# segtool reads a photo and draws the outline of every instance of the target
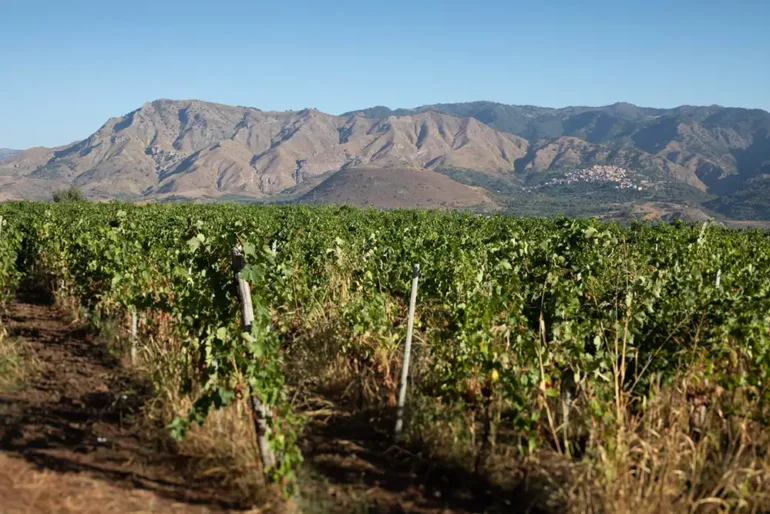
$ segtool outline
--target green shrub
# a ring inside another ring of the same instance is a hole
[[[53,192],[52,196],[52,200],[57,203],[70,202],[78,202],[87,201],[82,191],[78,187],[72,186],[66,189],[60,189]]]

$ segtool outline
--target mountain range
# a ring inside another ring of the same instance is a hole
[[[0,200],[49,198],[53,190],[74,185],[95,199],[154,200],[183,199],[273,201],[333,199],[353,203],[366,194],[366,183],[376,183],[379,199],[405,184],[428,184],[438,190],[429,204],[466,207],[472,197],[483,207],[520,211],[528,204],[536,215],[541,204],[570,213],[563,207],[588,200],[595,206],[600,203],[615,213],[619,206],[666,205],[669,211],[685,207],[723,216],[746,219],[770,219],[770,181],[770,113],[756,109],[684,106],[672,109],[643,108],[625,102],[602,107],[570,107],[558,109],[479,102],[428,105],[412,109],[367,108],[337,116],[314,110],[276,112],[190,100],[153,100],[123,116],[111,119],[86,139],[57,148],[34,148],[21,152],[0,149]],[[575,183],[564,178],[568,173],[599,166],[619,168],[634,193],[617,191],[620,182]],[[371,170],[398,170],[390,174]]]
[[[4,148],[0,148],[0,161],[2,161],[10,158],[22,152],[20,151],[22,150],[16,150]]]
[[[665,159],[652,164],[658,167],[669,167],[679,173],[683,170],[671,167],[678,166],[696,176],[681,175],[693,184],[717,194],[724,194],[737,190],[753,177],[770,172],[770,113],[757,109],[726,108],[718,106],[684,106],[672,109],[658,109],[639,107],[625,102],[602,107],[568,107],[560,109],[507,105],[490,102],[429,105],[413,109],[399,109],[392,111],[382,106],[355,112],[368,118],[384,119],[390,116],[412,115],[424,112],[439,112],[455,116],[472,117],[497,130],[517,135],[531,141],[549,140],[549,144],[564,142],[564,138],[576,138],[591,145],[605,145],[610,148],[638,151]]]

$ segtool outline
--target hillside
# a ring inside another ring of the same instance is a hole
[[[497,207],[481,190],[457,182],[446,176],[430,170],[395,168],[393,169],[347,169],[340,171],[300,198],[299,202],[344,204],[382,208],[465,208],[474,207],[491,210]]]
[[[575,137],[563,136],[554,140],[544,141],[532,145],[527,155],[515,163],[516,171],[555,171],[564,169],[585,168],[595,165],[610,165],[637,170],[645,170],[657,173],[664,177],[672,178],[696,188],[704,191],[708,188],[691,169],[673,162],[661,156],[653,154],[628,146],[614,147],[602,144],[592,144]]]
[[[647,165],[662,172],[672,170],[676,175],[689,174],[687,182],[698,186],[692,175],[714,194],[724,194],[734,191],[759,174],[762,168],[770,163],[770,113],[757,109],[724,108],[717,106],[684,106],[672,109],[651,109],[623,103],[600,107],[570,107],[558,109],[500,104],[491,102],[472,102],[468,103],[428,105],[412,109],[398,109],[394,111],[380,107],[354,112],[372,118],[380,118],[394,114],[405,115],[427,112],[439,112],[456,116],[473,117],[497,130],[520,136],[532,142],[542,140],[556,140],[565,136],[579,139],[588,143],[621,148],[635,156],[639,152],[659,157],[655,162],[644,156]],[[587,154],[594,151],[593,147],[585,145],[582,153]]]
[[[334,116],[308,109],[296,112],[264,112],[254,108],[235,107],[196,101],[157,100],[119,118],[112,119],[85,140],[57,149],[31,149],[0,164],[0,173],[21,181],[44,179],[54,184],[71,183],[81,188],[91,197],[151,198],[172,195],[194,198],[230,194],[261,198],[280,193],[316,176],[350,167],[471,168],[492,173],[513,171],[513,162],[526,154],[528,142],[520,137],[495,131],[473,118],[459,118],[432,112],[377,120],[354,116]]]
[[[764,176],[751,180],[739,189],[731,193],[706,202],[706,206],[729,217],[740,220],[770,220],[770,179]]]

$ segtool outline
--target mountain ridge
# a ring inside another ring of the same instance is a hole
[[[754,177],[770,158],[770,112],[758,109],[712,106],[682,106],[666,109],[642,107],[622,102],[600,107],[575,107],[553,108],[511,105],[485,101],[462,103],[434,104],[408,109],[390,110],[404,116],[414,112],[436,111],[447,114],[474,117],[493,128],[522,137],[530,141],[553,140],[565,136],[576,137],[590,143],[622,146],[662,157],[693,172],[706,187],[720,194],[731,193]],[[350,111],[368,118],[387,115],[389,110],[383,107]],[[722,180],[737,175],[737,179]]]
[[[241,197],[264,202],[315,186],[336,172],[353,169],[428,169],[456,176],[478,173],[472,181],[503,181],[510,185],[503,188],[522,192],[545,181],[539,178],[594,166],[612,166],[627,170],[657,190],[685,186],[709,195],[730,198],[731,205],[751,196],[753,204],[764,200],[741,192],[762,182],[770,169],[770,113],[762,110],[711,106],[681,106],[669,109],[649,108],[621,102],[605,106],[552,108],[510,105],[487,101],[426,105],[411,109],[391,109],[380,105],[335,116],[311,108],[297,111],[272,111],[193,100],[155,99],[122,116],[111,118],[87,138],[62,147],[29,149],[0,160],[0,200],[19,198],[43,199],[53,189],[73,185],[83,189],[90,198],[137,200],[189,199]],[[739,212],[713,200],[709,205],[722,212]],[[446,198],[435,203],[452,204]],[[446,186],[445,191],[461,191]]]
[[[93,197],[108,197],[119,193],[126,197],[148,197],[173,193],[197,195],[202,189],[225,194],[244,194],[259,198],[276,194],[296,186],[308,178],[349,167],[401,167],[424,168],[472,166],[483,171],[500,172],[512,170],[514,160],[526,154],[527,141],[512,135],[496,132],[472,118],[463,119],[436,113],[423,113],[411,116],[374,120],[356,116],[340,117],[313,110],[277,112],[196,101],[155,100],[121,117],[110,119],[88,138],[57,149],[38,148],[23,152],[0,165],[0,174],[19,178],[46,179],[58,184],[66,181],[82,188]]]

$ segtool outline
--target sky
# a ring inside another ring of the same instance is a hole
[[[206,1],[186,0],[79,1],[0,0],[0,149],[63,145],[89,136],[109,118],[121,116],[156,98],[195,99],[274,110],[313,108],[334,114],[376,105],[408,107],[434,103],[482,100],[553,107],[572,105],[604,105],[620,101],[655,107],[714,104],[770,110],[770,0],[541,0],[522,2],[511,0],[390,0],[382,3],[363,0]]]

